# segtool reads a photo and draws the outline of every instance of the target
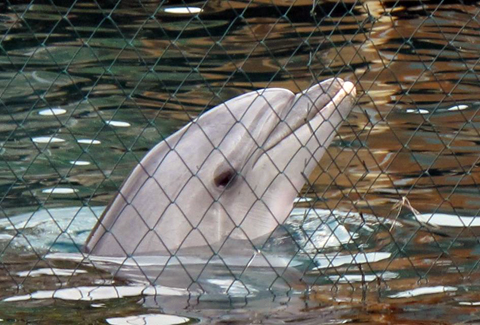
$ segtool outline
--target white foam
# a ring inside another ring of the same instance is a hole
[[[6,218],[0,218],[0,232],[6,232],[15,231],[15,235],[11,240],[10,247],[22,247],[26,249],[34,249],[38,252],[45,251],[53,252],[68,248],[73,251],[78,251],[78,247],[84,244],[90,231],[96,223],[98,218],[106,207],[70,207],[68,208],[62,208],[40,209],[36,211]],[[20,229],[21,233],[16,232]]]
[[[349,223],[360,223],[362,219],[358,213],[324,209],[296,208],[292,210],[290,217],[286,220],[285,225],[293,227],[292,231],[304,234],[305,235],[297,239],[298,244],[303,246],[301,248],[308,252],[314,253],[321,249],[325,248],[338,247],[344,244],[351,243],[353,239],[357,238],[358,234],[350,232],[344,225],[347,218]],[[361,230],[370,230],[367,224],[363,224]],[[368,215],[363,215],[363,219],[373,219]]]

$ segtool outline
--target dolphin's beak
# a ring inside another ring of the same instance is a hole
[[[298,129],[305,126],[312,130],[311,134],[319,129],[323,123],[330,123],[334,130],[345,120],[351,109],[351,105],[356,95],[356,91],[353,83],[340,79],[334,78],[322,82],[296,95],[292,105],[285,107],[282,112],[278,112],[281,120],[272,130],[269,136],[262,147],[266,151],[272,149],[289,136],[296,136],[304,147],[308,138],[302,140],[298,136]],[[323,135],[328,138],[330,134]]]

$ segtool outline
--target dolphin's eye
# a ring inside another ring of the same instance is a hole
[[[234,169],[229,168],[220,172],[215,175],[214,180],[215,185],[219,188],[222,189],[230,187],[233,183],[236,177],[237,173]]]

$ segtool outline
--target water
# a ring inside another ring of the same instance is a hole
[[[18,1],[0,4],[0,158],[0,289],[0,317],[4,322],[146,324],[194,322],[213,323],[293,323],[304,324],[373,323],[474,322],[480,318],[478,221],[479,107],[479,7],[476,1],[408,2],[351,1],[293,2],[249,2],[165,3],[159,8],[156,1],[85,1],[74,3],[67,1]],[[90,229],[133,166],[157,143],[208,108],[244,92],[265,87],[283,87],[296,92],[333,75],[355,82],[359,95],[357,105],[305,189],[283,231],[279,231],[270,249],[255,256],[254,261],[242,260],[213,261],[207,270],[199,270],[200,262],[182,256],[173,260],[103,261],[89,260],[78,253]],[[192,275],[203,275],[190,287]]]

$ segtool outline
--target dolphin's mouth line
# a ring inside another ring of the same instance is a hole
[[[282,143],[283,141],[291,136],[295,135],[296,131],[303,127],[307,125],[310,129],[313,135],[316,131],[311,127],[310,122],[316,118],[322,116],[322,112],[324,112],[330,105],[339,106],[345,98],[351,94],[353,88],[353,84],[345,82],[342,86],[330,99],[322,108],[316,109],[315,105],[313,105],[304,118],[296,120],[296,124],[292,125],[287,124],[284,119],[278,124],[274,126],[273,130],[267,138],[262,148],[262,155],[273,149]],[[288,133],[283,136],[276,141],[272,143],[268,143],[268,141],[275,132],[280,130],[277,129],[280,124],[285,124],[288,131]],[[299,99],[297,99],[290,108],[294,106]],[[328,93],[325,93],[319,96],[327,95],[328,97]],[[256,159],[255,164],[256,164],[260,156]],[[293,111],[289,111],[287,115],[291,113]],[[316,99],[311,101],[314,103]],[[345,89],[347,85],[348,89]],[[326,121],[328,118],[325,118]]]

